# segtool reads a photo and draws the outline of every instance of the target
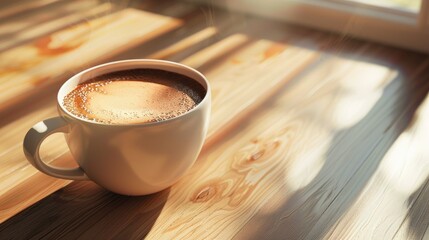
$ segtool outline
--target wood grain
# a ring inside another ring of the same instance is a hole
[[[155,239],[160,237],[186,239],[192,238],[203,239],[228,239],[234,237],[241,239],[300,239],[304,237],[311,239],[317,239],[323,236],[325,230],[340,212],[343,206],[349,204],[353,199],[353,193],[359,193],[359,186],[370,174],[367,168],[365,177],[361,164],[352,163],[364,160],[356,151],[370,150],[372,145],[378,143],[384,134],[384,127],[375,132],[382,118],[372,117],[373,123],[367,123],[364,115],[348,133],[335,128],[332,112],[341,102],[336,96],[338,92],[352,90],[344,82],[351,84],[368,80],[364,87],[375,81],[373,88],[364,88],[365,95],[372,92],[376,93],[377,88],[393,90],[390,81],[397,83],[407,79],[394,79],[390,73],[395,70],[367,63],[339,59],[335,62],[349,62],[351,69],[332,79],[324,88],[332,89],[323,97],[317,95],[318,103],[305,99],[305,94],[296,90],[310,83],[315,86],[316,81],[320,82],[320,78],[314,78],[319,71],[323,71],[338,65],[329,60],[312,70],[310,74],[302,78],[295,88],[288,91],[264,113],[252,116],[250,122],[230,140],[225,138],[218,150],[211,151],[200,158],[203,162],[199,164],[194,176],[189,178],[172,188],[169,198],[158,220],[161,224],[155,225],[149,236]],[[394,102],[387,104],[388,98],[381,98],[380,102],[372,100],[372,104],[365,109],[369,116],[396,108]],[[350,72],[368,72],[376,75],[363,74],[350,80]],[[386,138],[384,147],[380,146],[378,151],[383,151],[396,136]],[[390,127],[390,134],[397,135],[400,131],[395,127]],[[419,86],[422,94],[428,91],[428,84]],[[331,124],[325,126],[324,117],[331,120]],[[344,141],[352,135],[356,142]],[[272,148],[277,145],[283,146],[273,153]],[[341,140],[336,140],[335,134],[342,133]],[[390,99],[398,93],[388,91]],[[416,102],[408,102],[411,111]],[[376,163],[370,158],[366,164],[370,165]],[[358,178],[354,174],[357,170],[362,175]],[[405,120],[396,122],[404,127]],[[389,120],[382,124],[389,128]],[[397,117],[408,118],[409,114]],[[366,124],[359,127],[361,120]],[[399,83],[395,89],[400,92]],[[331,165],[330,159],[337,159]],[[208,228],[203,226],[216,226],[216,228]],[[357,85],[354,90],[359,90]]]
[[[356,122],[331,136],[329,149],[324,149],[319,158],[323,164],[317,168],[317,175],[312,174],[312,180],[301,187],[291,195],[284,193],[279,193],[279,202],[271,204],[266,207],[276,209],[275,213],[264,217],[256,218],[249,222],[247,227],[242,229],[240,236],[248,236],[246,230],[254,229],[256,225],[260,225],[259,233],[251,237],[257,239],[262,233],[269,238],[279,239],[285,233],[279,229],[295,226],[286,235],[292,239],[316,239],[321,238],[331,230],[337,230],[336,225],[343,215],[360,195],[363,188],[374,173],[384,155],[409,122],[415,108],[427,92],[428,86],[420,81],[426,76],[413,66],[421,64],[419,58],[411,59],[406,71],[416,73],[418,81],[411,76],[407,77],[388,74],[400,70],[399,66],[385,69],[378,67],[379,75],[366,63],[367,70],[357,71],[348,71],[353,77],[346,76],[342,81],[349,79],[357,80],[356,76],[360,76],[360,81],[346,81],[358,87],[356,83],[363,82],[365,78],[371,81],[375,80],[371,75],[382,77],[381,73],[385,72],[385,82],[382,93],[365,94],[366,100],[371,104],[372,108],[365,107],[365,100],[358,98],[342,97],[330,102],[328,106],[338,106],[345,111],[344,115],[338,115],[332,112],[326,116],[335,118],[340,117],[342,121],[333,121],[344,125],[350,117],[359,117],[355,113],[359,113],[358,108],[350,112],[346,109],[354,106],[366,109],[364,118],[360,117],[360,121]],[[332,239],[355,239],[352,237],[336,236]],[[341,107],[341,98],[348,103],[345,107]],[[290,191],[290,186],[285,186],[285,192]],[[329,111],[330,107],[324,107],[323,111]],[[371,86],[371,82],[367,82],[364,86]],[[408,91],[413,93],[412,97],[408,95]],[[395,58],[394,54],[390,56],[391,60]],[[376,226],[371,224],[367,226],[372,228]],[[379,235],[371,239],[380,239]],[[358,233],[369,233],[365,230]],[[367,235],[362,239],[370,239]],[[309,164],[307,168],[314,169]],[[401,66],[408,66],[404,62]],[[319,102],[323,98],[318,96]],[[365,194],[361,198],[368,198]],[[306,148],[307,153],[312,151]],[[360,212],[360,207],[355,210]],[[386,221],[382,217],[380,221]],[[344,224],[349,223],[345,219]],[[339,96],[344,95],[339,92]]]
[[[232,34],[242,31],[248,20],[243,16],[232,15],[206,6],[196,6],[192,4],[180,3],[179,5],[185,4],[185,6],[177,7],[177,3],[166,1],[167,4],[161,9],[157,13],[170,16],[175,18],[179,18],[185,22],[181,27],[167,33],[162,36],[149,41],[142,45],[118,55],[114,59],[152,58],[169,60],[179,62],[203,49],[208,47]]]
[[[179,20],[133,9],[126,9],[119,12],[84,23],[52,34],[38,39],[32,44],[22,46],[0,53],[0,76],[2,80],[0,87],[6,89],[0,97],[0,108],[5,108],[19,101],[23,95],[29,95],[41,90],[41,86],[45,86],[64,78],[79,69],[94,64],[176,27],[181,24]],[[104,46],[107,40],[109,47]],[[136,28],[137,25],[145,28]]]
[[[289,71],[284,71],[280,76],[266,75],[273,78],[270,84],[264,84],[265,79],[262,77],[260,81],[248,82],[244,71],[250,71],[251,64],[247,61],[255,61],[249,56],[264,56],[264,52],[274,44],[278,45],[281,43],[273,43],[267,40],[249,47],[242,53],[238,53],[231,57],[238,58],[242,58],[243,62],[241,66],[228,61],[218,67],[221,69],[228,69],[229,75],[213,76],[211,80],[213,92],[213,101],[214,107],[222,98],[240,104],[241,108],[230,108],[222,110],[220,107],[213,108],[210,131],[208,135],[212,136],[216,132],[221,133],[220,129],[215,129],[226,125],[229,119],[243,113],[253,103],[264,100],[265,99],[255,98],[254,95],[267,96],[263,93],[269,94],[274,89],[288,82],[293,76],[295,68],[299,70],[312,62],[318,55],[317,53],[303,49],[300,55],[298,49],[291,47],[289,51],[280,51],[277,56],[272,56],[271,63],[280,62],[284,62],[286,58],[294,58],[295,63],[291,65]],[[27,127],[26,124],[18,123],[14,122],[13,124],[18,124],[25,127],[15,129],[21,134],[11,133],[19,137],[10,138],[10,142],[19,142],[16,147],[5,155],[5,162],[11,170],[10,174],[5,173],[4,180],[5,182],[3,192],[12,189],[27,177],[37,172],[31,167],[23,157],[19,158],[16,157],[22,155],[20,142]],[[244,39],[242,36],[232,36],[217,43],[202,51],[213,52],[213,49],[220,51],[227,52],[230,48]],[[63,154],[66,150],[63,142],[53,139],[52,142],[48,142],[47,161],[51,160],[57,156]],[[249,87],[249,91],[238,95],[237,91],[219,92],[223,85],[225,85],[234,78],[233,87],[245,84]],[[53,106],[48,104],[41,107],[42,114],[37,113],[42,119],[55,113]],[[190,57],[185,61],[203,62],[200,53]],[[219,56],[207,54],[204,58],[204,64],[214,60]],[[2,219],[6,219],[14,213],[9,209],[4,209]],[[269,64],[261,62],[259,70],[268,72]],[[21,120],[27,122],[35,118],[30,114]],[[243,71],[243,76],[239,77],[238,72]],[[15,173],[16,169],[21,169],[20,173]],[[12,127],[4,126],[5,131]],[[226,113],[230,118],[224,118]],[[273,71],[281,71],[274,68]],[[5,138],[10,137],[5,134]],[[52,192],[57,189],[51,189]]]
[[[427,218],[419,218],[426,215],[425,206],[423,205],[418,206],[417,199],[421,198],[426,184],[426,179],[429,173],[429,169],[425,160],[427,155],[427,151],[422,143],[426,142],[429,133],[426,125],[428,114],[428,99],[426,99],[415,113],[409,125],[395,141],[381,161],[377,169],[372,176],[354,204],[350,208],[336,227],[332,229],[328,235],[330,239],[336,239],[340,238],[355,239],[422,239],[425,232],[428,226]],[[419,213],[415,212],[418,207]]]
[[[84,21],[90,21],[91,19],[106,15],[114,10],[114,5],[110,3],[107,3],[96,5],[97,1],[88,1],[83,4],[80,2],[69,2],[69,5],[65,5],[60,7],[56,7],[54,9],[43,9],[43,17],[39,22],[37,16],[32,15],[28,16],[20,16],[19,19],[23,22],[18,22],[11,20],[3,22],[0,26],[0,50],[3,51],[12,47],[15,47],[31,41],[38,37],[50,34],[63,28],[72,26]]]
[[[58,0],[33,0],[31,1],[22,1],[17,4],[14,2],[2,2],[0,6],[1,6],[0,11],[0,19],[6,19],[9,17],[18,15],[24,12],[36,9],[43,9],[58,2]]]
[[[39,85],[48,85],[53,81],[62,81],[63,77],[91,63],[97,62],[114,54],[131,47],[138,43],[144,42],[180,25],[180,21],[172,18],[136,10],[127,9],[120,12],[79,25],[53,34],[36,41],[35,45],[31,44],[18,47],[2,53],[0,58],[6,60],[10,57],[15,60],[1,61],[2,66],[0,73],[3,77],[0,86],[5,89],[0,96],[6,102],[2,106],[9,102],[13,106],[21,97],[25,97],[29,94],[36,94],[44,90]],[[38,200],[45,194],[37,192],[39,188],[32,188],[32,181],[26,181],[36,173],[36,179],[43,179],[38,187],[45,187],[47,191],[52,192],[65,185],[66,181],[58,180],[42,176],[32,167],[27,162],[22,152],[22,140],[28,128],[38,121],[56,115],[55,100],[55,89],[48,89],[52,92],[35,101],[31,110],[26,106],[27,112],[23,117],[19,117],[13,122],[2,124],[0,131],[3,133],[0,140],[0,168],[4,169],[0,175],[1,182],[0,193],[9,196],[6,192],[13,193],[17,187],[23,189],[22,184],[34,191],[27,191],[24,196],[31,196],[35,193],[36,198],[30,197],[23,202],[17,199],[16,206],[11,206],[9,197],[3,198],[5,205],[1,204],[2,208],[0,220],[3,220]],[[42,147],[42,156],[48,163],[64,154],[68,150],[61,137],[57,136],[50,139]],[[46,43],[52,43],[44,41],[58,38],[62,41],[68,37],[68,45],[75,43],[75,48],[67,46],[59,45],[52,49],[48,48],[38,51],[37,47]],[[136,24],[146,25],[137,31],[129,31]],[[109,38],[109,48],[99,43]],[[18,111],[9,111],[8,114],[14,113],[18,115]],[[89,40],[83,39],[91,33]],[[46,78],[40,77],[45,74],[50,76]],[[3,120],[11,117],[3,115]],[[75,59],[80,59],[80,63],[76,63]],[[15,58],[22,53],[21,58]],[[52,63],[57,67],[52,69]],[[20,96],[24,91],[26,96]],[[71,162],[69,157],[67,162]]]
[[[324,228],[329,220],[322,221],[332,205],[329,200],[338,201],[342,195],[327,194],[338,189],[355,189],[349,186],[355,178],[358,185],[364,178],[357,178],[353,173],[362,169],[352,161],[362,161],[358,156],[355,160],[345,158],[347,165],[328,165],[331,174],[324,173],[325,153],[331,151],[328,158],[341,157],[347,150],[346,146],[352,147],[357,145],[346,141],[336,150],[329,150],[338,133],[346,134],[340,139],[350,136],[364,138],[368,141],[362,147],[370,146],[376,141],[386,128],[374,131],[374,127],[378,126],[381,119],[375,116],[382,116],[397,106],[403,95],[396,92],[404,90],[401,85],[409,78],[396,78],[396,68],[331,55],[327,55],[292,87],[284,89],[245,120],[231,132],[223,136],[223,140],[204,152],[191,172],[181,181],[172,187],[166,200],[157,199],[149,204],[163,203],[163,207],[147,236],[148,239],[170,238],[181,239],[226,239],[234,237],[241,239],[258,238],[265,236],[278,239],[287,236],[298,239],[305,230],[307,235]],[[96,233],[104,234],[96,231],[114,220],[107,210],[101,210],[95,215],[82,211],[80,217],[65,218],[73,209],[57,199],[68,194],[58,192],[8,221],[5,226],[10,226],[7,230],[19,229],[20,224],[27,224],[23,219],[40,219],[47,206],[63,207],[65,212],[55,214],[57,221],[54,226],[45,232],[47,237],[53,238],[70,235],[84,238]],[[354,122],[364,122],[366,127],[357,128],[348,133],[342,133],[348,126],[336,124],[338,115],[333,114],[339,106],[341,93],[364,94],[368,97],[369,105],[357,105],[357,109],[367,113],[355,116]],[[135,239],[139,238],[148,232],[147,228],[137,228],[124,224],[101,236],[125,236]],[[73,193],[75,197],[94,207],[99,203],[82,196],[98,189]],[[378,52],[378,59],[385,55],[384,49],[362,46],[360,55],[366,55],[370,52]],[[388,92],[389,97],[397,96],[389,105],[390,98],[370,98],[380,90]],[[64,189],[65,193],[75,188],[82,188],[88,184],[76,182]],[[419,98],[401,100],[412,110]],[[302,223],[297,228],[282,227],[283,221]],[[429,86],[410,83],[412,87],[420,87],[420,97],[427,91]],[[397,134],[401,131],[387,122],[382,125],[387,126],[391,134]],[[317,87],[318,92],[303,94],[299,89],[308,89],[309,86]],[[408,115],[402,115],[403,121],[396,121],[393,116],[390,121],[405,124]],[[330,72],[321,84],[317,75]],[[67,227],[69,222],[80,223],[76,229]],[[97,219],[101,222],[92,228],[88,223]],[[359,77],[349,78],[349,73],[363,73]],[[342,68],[343,71],[333,72],[328,71],[333,67]],[[421,60],[420,58],[410,59],[410,65]],[[367,123],[366,116],[371,116],[373,124]],[[341,201],[350,201],[348,192]],[[361,131],[374,132],[369,134],[356,134]],[[115,205],[126,209],[127,203]],[[287,204],[278,210],[276,204]],[[131,221],[127,213],[124,222]],[[105,202],[113,198],[105,196]],[[276,223],[278,213],[282,217]],[[366,84],[355,85],[363,80]],[[373,166],[374,162],[369,160],[368,164]],[[416,77],[423,73],[416,71]],[[315,224],[305,225],[305,221]],[[267,223],[271,228],[265,229]],[[310,101],[315,98],[320,101]]]
[[[73,71],[74,67],[64,53],[54,55],[70,46],[79,46],[69,51],[75,60],[82,51],[80,43],[88,28],[84,24],[51,35],[68,39],[66,45],[37,55],[42,71],[51,77],[33,86],[35,96],[40,95],[29,107],[14,103],[20,109],[14,113],[0,108],[0,229],[0,239],[232,239],[428,239],[429,216],[427,212],[429,173],[426,144],[429,134],[428,122],[429,56],[335,35],[187,3],[147,1],[138,6],[150,8],[152,13],[135,9],[117,13],[90,21],[98,36],[109,36],[128,29],[132,23],[150,21],[150,26],[164,26],[163,34],[148,30],[140,40],[144,45],[129,44],[118,40],[117,46],[130,49],[112,58],[107,52],[99,55],[104,59],[121,59],[129,57],[149,57],[174,60],[195,67],[207,76],[213,89],[213,107],[208,139],[198,161],[183,179],[167,190],[149,196],[128,197],[112,194],[91,182],[71,182],[48,177],[38,172],[26,162],[20,144],[26,130],[36,121],[56,114],[54,88],[41,95],[41,86],[62,78],[46,67],[54,61],[64,63],[62,71]],[[66,166],[74,164],[61,135],[48,138],[42,150],[45,159],[55,165]],[[1,82],[0,86],[17,86],[12,82],[37,73],[35,66],[22,64],[24,71],[17,71]],[[33,58],[29,48],[45,43],[39,40],[10,50],[23,49],[22,63]],[[101,37],[93,37],[94,54],[102,50]],[[90,64],[100,58],[84,59]]]

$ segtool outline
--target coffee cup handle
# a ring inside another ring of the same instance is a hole
[[[31,164],[37,169],[42,172],[46,174],[54,177],[72,180],[89,180],[86,174],[80,167],[76,168],[63,168],[51,166],[43,162],[40,157],[39,150],[42,142],[50,135],[58,132],[62,132],[67,133],[69,129],[68,124],[62,117],[56,117],[44,120],[34,125],[27,133],[24,139],[23,146],[26,157]]]

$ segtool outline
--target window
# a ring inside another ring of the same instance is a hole
[[[429,0],[268,0],[264,1],[254,0],[225,0],[221,1],[210,1],[227,8],[234,10],[252,13],[293,23],[320,29],[337,32],[343,35],[348,35],[423,52],[429,53]]]
[[[356,2],[365,4],[370,5],[372,5],[380,7],[390,8],[417,13],[419,11],[421,4],[421,0],[344,0],[347,1]]]

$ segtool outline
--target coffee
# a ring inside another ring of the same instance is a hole
[[[94,78],[80,84],[64,98],[63,104],[69,112],[81,118],[97,122],[109,124],[123,124],[153,122],[161,121],[176,117],[185,113],[195,107],[204,98],[206,91],[203,86],[191,78],[177,73],[154,69],[132,69],[108,73]]]

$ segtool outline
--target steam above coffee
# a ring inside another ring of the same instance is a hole
[[[179,74],[162,70],[152,69],[131,69],[110,73],[96,77],[80,84],[64,98],[63,104],[69,112],[81,118],[107,124],[126,124],[152,122],[164,121],[181,115],[192,109],[201,102],[206,93],[204,87],[195,80],[186,76]]]

